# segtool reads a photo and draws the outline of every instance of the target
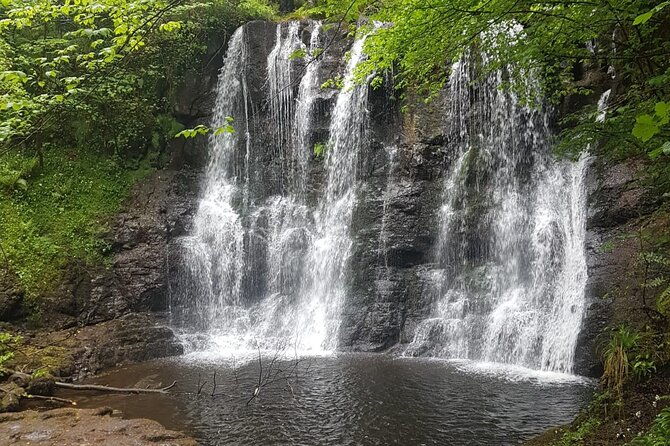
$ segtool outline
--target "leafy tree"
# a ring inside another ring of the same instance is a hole
[[[375,71],[392,70],[396,75],[396,86],[431,99],[445,84],[452,63],[470,48],[477,47],[489,56],[481,74],[502,68],[509,74],[508,86],[531,103],[538,95],[556,104],[567,95],[592,93],[592,86],[581,81],[584,67],[599,73],[601,78],[615,77],[620,87],[610,104],[605,122],[596,122],[594,108],[584,109],[564,122],[563,149],[580,150],[590,144],[603,140],[613,156],[625,156],[645,152],[653,158],[670,156],[668,117],[670,98],[670,43],[666,31],[670,21],[668,1],[630,0],[322,0],[302,11],[332,19],[355,23],[361,18],[387,23],[365,42],[370,59],[359,69],[361,78]],[[539,80],[539,88],[528,81],[530,77]]]
[[[167,141],[183,129],[172,114],[178,87],[186,75],[201,69],[201,60],[213,35],[224,41],[237,26],[252,19],[273,17],[276,9],[264,0],[0,0],[0,239],[3,249],[3,266],[11,272],[7,276],[25,290],[31,308],[39,309],[31,301],[54,289],[67,267],[86,268],[103,265],[110,246],[104,240],[109,216],[117,212],[133,183],[166,161]]]

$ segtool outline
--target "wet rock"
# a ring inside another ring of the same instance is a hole
[[[25,316],[25,310],[23,307],[23,292],[10,281],[5,284],[4,279],[0,279],[0,287],[4,285],[4,289],[0,288],[0,321],[3,322],[7,322],[20,319]]]
[[[196,179],[197,175],[193,172],[159,171],[135,187],[121,212],[114,221],[110,235],[112,268],[97,271],[73,266],[68,271],[69,278],[53,296],[44,296],[44,324],[56,328],[65,328],[77,325],[89,325],[114,319],[133,312],[154,311],[163,311],[168,307],[167,282],[169,244],[172,239],[187,232],[190,228],[192,216],[195,211]]]
[[[156,358],[179,355],[183,353],[183,348],[171,329],[165,325],[166,321],[160,317],[155,315],[141,313],[139,314],[130,314],[114,320],[87,327],[77,332],[72,343],[75,354],[75,377],[80,378],[96,373],[104,369],[128,363],[145,361]]]
[[[66,445],[95,444],[115,446],[149,446],[153,445],[172,446],[196,446],[196,441],[181,433],[166,429],[155,421],[143,419],[128,420],[111,416],[112,411],[108,408],[88,410],[67,408],[38,412],[30,410],[12,414],[0,414],[0,438],[3,438],[3,445]]]
[[[577,346],[575,373],[596,377],[601,375],[602,369],[599,352],[599,348],[605,340],[602,334],[606,328],[622,323],[642,326],[645,320],[642,284],[643,280],[639,262],[640,244],[635,234],[658,205],[651,191],[644,187],[644,159],[631,159],[621,163],[609,163],[602,159],[596,158],[589,171],[587,186],[589,193],[586,249],[588,274],[586,290],[586,310]]]
[[[55,383],[53,377],[41,377],[30,380],[26,388],[26,392],[31,395],[37,395],[48,396],[53,395],[55,388]]]
[[[0,417],[2,412],[12,412],[18,410],[20,405],[20,401],[25,392],[25,390],[19,385],[11,381],[10,381],[0,385]]]

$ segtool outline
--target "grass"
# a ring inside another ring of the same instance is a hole
[[[589,417],[583,421],[573,430],[568,430],[558,441],[553,443],[553,446],[569,446],[580,445],[588,436],[594,432],[601,422],[597,417]]]
[[[117,162],[99,154],[78,152],[60,149],[46,152],[44,165],[40,170],[32,157],[16,152],[0,155],[0,178],[8,179],[0,185],[0,243],[5,256],[0,257],[0,265],[16,275],[18,283],[33,302],[42,294],[53,291],[69,262],[75,261],[90,265],[102,265],[109,251],[109,246],[104,237],[108,230],[109,217],[117,212],[135,182],[152,171],[147,165],[134,170],[126,169]]]
[[[628,356],[634,348],[638,346],[640,339],[639,333],[625,326],[621,326],[612,331],[610,338],[604,348],[603,357],[604,370],[602,380],[606,387],[615,390],[620,395],[624,384],[628,379],[630,372],[630,362]]]

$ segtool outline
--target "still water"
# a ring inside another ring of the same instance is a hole
[[[155,419],[169,428],[184,431],[205,445],[508,445],[519,444],[550,427],[569,422],[593,392],[593,382],[566,375],[532,372],[528,370],[476,363],[399,358],[383,355],[339,354],[334,356],[276,360],[267,356],[259,363],[258,359],[221,359],[186,357],[148,362],[117,369],[93,381],[118,386],[167,385],[176,379],[177,385],[169,395],[102,395],[62,394],[76,399],[82,407],[112,406],[123,411],[125,416]],[[262,385],[257,397],[250,400],[260,381]]]

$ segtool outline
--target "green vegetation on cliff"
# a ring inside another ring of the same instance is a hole
[[[564,123],[567,129],[562,138],[563,150],[575,152],[587,146],[606,145],[610,154],[624,156],[644,153],[665,163],[670,154],[670,40],[667,32],[670,21],[668,1],[632,0],[548,1],[538,0],[382,0],[321,0],[303,9],[303,13],[355,23],[362,17],[387,24],[366,41],[366,50],[371,57],[361,68],[361,78],[374,71],[393,70],[398,88],[421,94],[430,99],[446,84],[452,63],[471,47],[478,47],[490,56],[484,70],[494,70],[504,67],[509,74],[508,85],[532,102],[538,95],[557,103],[568,95],[588,95],[608,84],[616,84],[605,122],[596,122],[595,105],[581,109]],[[666,190],[670,190],[669,174],[657,179]],[[539,81],[539,86],[529,82],[530,74]],[[586,69],[593,78],[584,78]]]
[[[0,5],[0,271],[6,286],[20,286],[37,307],[39,295],[52,292],[70,263],[91,267],[102,266],[109,248],[105,239],[110,218],[117,212],[134,182],[168,161],[167,141],[183,128],[173,116],[174,97],[185,76],[198,70],[206,53],[208,40],[217,35],[222,42],[239,24],[255,18],[270,18],[276,9],[263,0],[154,1],[138,0],[3,0]]]

